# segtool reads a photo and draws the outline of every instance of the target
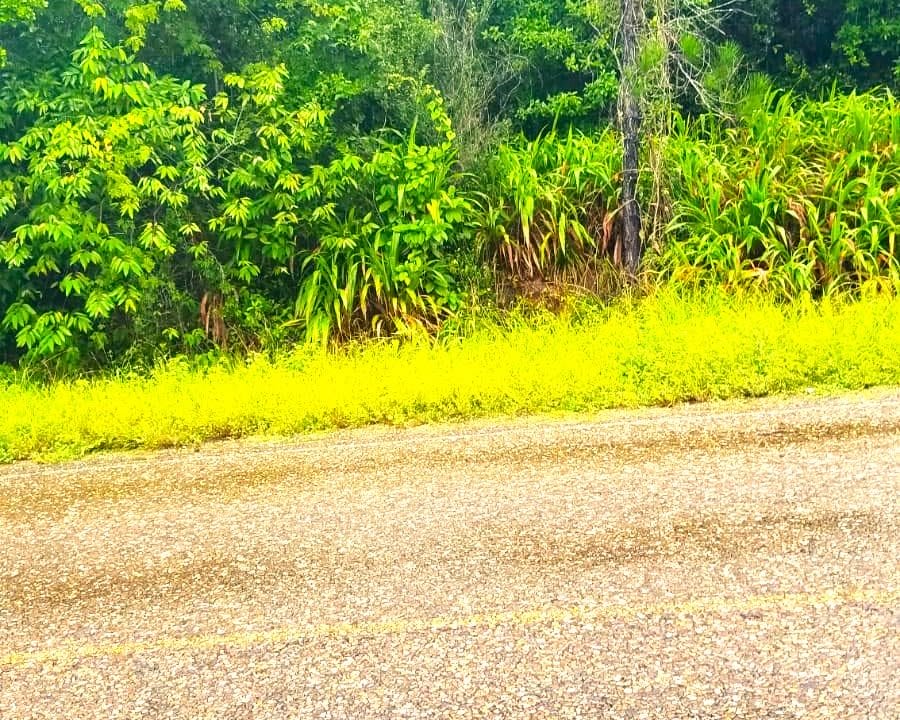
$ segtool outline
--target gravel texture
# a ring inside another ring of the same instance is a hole
[[[602,415],[592,419],[528,420],[405,430],[369,429],[302,441],[222,443],[191,451],[112,456],[55,466],[20,464],[0,468],[0,719],[23,718],[349,718],[900,718],[900,391],[880,391],[836,398],[762,401]]]

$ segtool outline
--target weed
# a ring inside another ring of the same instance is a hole
[[[201,369],[184,360],[171,361],[149,372],[42,384],[19,376],[0,387],[0,460],[72,457],[99,450],[177,446],[205,440],[262,435],[285,435],[382,423],[401,425],[494,416],[573,412],[786,393],[809,387],[853,389],[900,382],[900,300],[876,294],[854,302],[837,297],[821,303],[801,302],[779,305],[761,294],[681,293],[664,289],[644,299],[626,299],[607,307],[583,299],[570,304],[563,314],[513,312],[474,320],[463,336],[446,333],[438,342],[425,335],[408,341],[378,340],[352,344],[333,352],[305,347],[272,360],[263,356],[214,362]]]

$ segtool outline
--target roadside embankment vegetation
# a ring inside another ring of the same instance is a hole
[[[96,449],[157,447],[206,439],[362,425],[626,406],[784,392],[808,386],[849,388],[897,382],[900,200],[900,23],[891,0],[830,0],[820,4],[743,2],[758,21],[750,27],[729,3],[557,0],[287,0],[279,1],[0,0],[0,460],[73,455]]]
[[[276,357],[217,358],[206,363],[176,359],[146,370],[46,383],[19,378],[0,389],[0,461],[70,458],[94,451],[181,446],[214,439],[297,434],[377,424],[406,425],[440,421],[535,414],[588,413],[600,410],[808,391],[837,391],[900,383],[900,300],[879,296],[851,302],[844,300],[777,305],[767,296],[701,295],[663,292],[637,302],[622,301],[607,307],[577,301],[562,313],[512,314],[477,321],[463,334],[436,341],[426,336],[404,342],[381,340],[352,344],[334,352],[304,346]]]

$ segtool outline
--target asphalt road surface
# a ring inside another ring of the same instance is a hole
[[[216,719],[364,718],[886,718],[900,718],[900,391],[881,391],[829,399],[783,400],[610,414],[588,420],[532,420],[398,431],[377,429],[299,441],[226,443],[189,451],[109,457],[56,466],[21,464],[0,468],[0,718],[192,718]]]

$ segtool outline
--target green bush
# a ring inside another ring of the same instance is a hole
[[[414,333],[479,315],[481,308],[463,307],[468,285],[489,276],[501,290],[534,291],[571,283],[608,294],[622,280],[605,269],[620,258],[617,224],[621,139],[606,123],[617,89],[615,4],[556,3],[540,0],[491,3],[398,0],[284,1],[0,0],[0,122],[0,362],[76,368],[233,348],[270,350],[289,342]],[[641,173],[642,202],[659,277],[679,282],[760,288],[782,299],[900,285],[897,231],[900,220],[900,106],[888,91],[834,97],[818,102],[771,94],[757,105],[736,103],[743,85],[715,71],[722,106],[738,118],[676,117],[645,124],[644,148],[653,172]],[[883,1],[841,2],[828,27],[815,27],[815,37],[834,37],[847,66],[840,75],[888,83],[897,29]],[[703,60],[702,42],[681,38],[679,61]],[[441,97],[432,87],[443,87],[466,139],[457,140]],[[642,48],[643,61],[665,57],[656,41]],[[727,41],[711,55],[737,56],[736,45]],[[531,133],[502,140],[506,127]],[[648,95],[647,108],[669,106]]]
[[[41,77],[35,84],[7,100],[17,116],[15,138],[0,145],[0,262],[5,268],[0,297],[6,295],[1,326],[30,357],[47,357],[62,352],[75,356],[80,350],[104,348],[112,331],[137,310],[147,281],[192,233],[191,204],[194,196],[207,191],[213,178],[207,162],[202,87],[155,74],[124,44],[112,45],[96,27],[85,37],[63,74]]]
[[[834,96],[822,102],[803,102],[788,94],[769,98],[760,106],[748,109],[734,127],[709,117],[681,121],[668,145],[675,216],[662,259],[669,277],[682,281],[717,281],[729,287],[752,286],[769,289],[786,298],[806,293],[831,293],[877,282],[896,287],[900,281],[900,108],[895,97],[887,91],[873,94]]]
[[[365,160],[357,159],[352,165],[357,175],[343,187],[346,192],[329,200],[318,247],[304,260],[305,275],[296,304],[296,315],[311,337],[322,338],[334,336],[345,339],[354,334],[385,334],[433,324],[458,308],[460,299],[449,251],[465,253],[475,208],[459,187],[461,179],[454,169],[456,157],[453,132],[439,95],[428,89],[424,105],[431,121],[442,137],[436,144],[423,144],[417,141],[415,124],[406,142],[381,138],[374,153]]]
[[[515,143],[501,146],[488,164],[478,236],[479,243],[489,256],[495,259],[503,271],[519,279],[548,279],[615,251],[614,215],[618,194],[616,174],[621,166],[617,137],[611,130],[593,137],[571,131],[563,138],[552,132],[530,141],[521,138]]]
[[[330,112],[315,103],[292,105],[286,89],[288,75],[284,66],[254,65],[224,77],[225,90],[209,99],[202,87],[155,74],[136,54],[144,42],[142,33],[113,45],[96,26],[87,35],[64,74],[41,76],[12,99],[12,139],[0,145],[0,300],[4,310],[0,334],[13,339],[25,361],[53,359],[70,365],[110,348],[114,355],[132,351],[138,329],[159,336],[139,339],[150,348],[196,350],[207,341],[223,345],[237,336],[283,327],[295,327],[308,338],[346,337],[357,332],[387,333],[418,325],[432,325],[460,304],[449,250],[466,252],[474,208],[458,185],[453,133],[439,95],[427,86],[414,96],[423,118],[404,139],[386,132],[369,143],[347,143],[334,135]],[[185,316],[199,317],[199,328],[184,322]]]

